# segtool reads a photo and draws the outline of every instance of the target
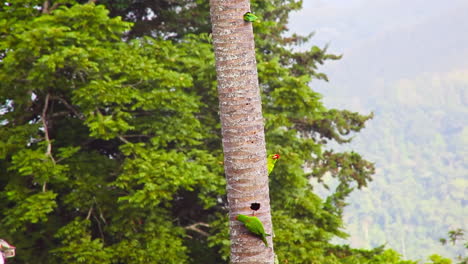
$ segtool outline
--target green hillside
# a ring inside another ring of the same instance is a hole
[[[376,87],[372,96],[347,98],[331,95],[326,97],[330,104],[374,111],[375,116],[363,133],[347,147],[364,154],[366,158],[376,163],[377,170],[374,180],[366,191],[352,193],[349,206],[345,210],[345,221],[351,236],[349,240],[354,247],[373,247],[385,243],[411,259],[425,259],[429,254],[436,253],[454,258],[464,254],[462,244],[455,247],[442,246],[438,240],[450,230],[461,228],[468,229],[468,176],[468,71],[456,71],[442,74],[425,74],[413,79],[408,79]]]

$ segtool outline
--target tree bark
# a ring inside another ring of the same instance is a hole
[[[215,56],[222,131],[222,139],[224,155],[224,165],[227,181],[227,195],[229,206],[230,236],[231,242],[231,263],[274,263],[274,253],[272,239],[268,237],[269,248],[265,246],[259,238],[250,234],[240,221],[234,218],[239,214],[251,215],[253,211],[250,208],[251,203],[261,203],[261,208],[254,214],[263,222],[266,233],[272,234],[268,179],[266,164],[266,155],[264,127],[255,55],[255,49],[252,23],[243,21],[243,14],[250,11],[250,2],[246,0],[210,0],[210,8]]]

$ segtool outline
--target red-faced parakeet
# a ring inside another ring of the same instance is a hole
[[[244,14],[243,17],[244,21],[249,22],[254,22],[258,20],[258,17],[254,14],[250,12],[248,12]]]
[[[261,238],[261,239],[268,248],[268,242],[267,244],[266,236],[270,236],[270,234],[265,233],[265,231],[262,223],[258,218],[254,216],[249,216],[240,214],[236,216],[236,220],[240,221],[240,222],[244,223],[245,227],[252,233]]]
[[[280,155],[278,154],[272,154],[267,157],[267,162],[268,174],[269,176],[271,172],[272,172],[275,165],[275,164],[280,157]]]

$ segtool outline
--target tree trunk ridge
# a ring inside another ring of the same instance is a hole
[[[227,194],[229,206],[229,211],[231,246],[231,263],[274,263],[274,257],[273,246],[271,237],[267,238],[269,245],[268,249],[259,238],[250,234],[243,224],[234,218],[239,214],[251,215],[253,211],[249,208],[252,203],[256,202],[261,204],[261,208],[254,214],[263,222],[266,233],[272,234],[268,180],[266,164],[266,153],[264,127],[255,55],[255,50],[252,24],[243,20],[243,14],[251,10],[249,1],[236,1],[210,0],[210,7],[218,87],[218,93],[220,108],[220,115],[222,130],[225,172],[227,180]]]

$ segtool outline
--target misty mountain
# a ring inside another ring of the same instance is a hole
[[[452,247],[442,246],[438,240],[450,230],[461,228],[468,230],[468,199],[468,36],[467,1],[454,1],[439,3],[439,9],[435,8],[434,1],[405,1],[412,13],[405,14],[404,1],[385,1],[373,2],[355,0],[341,6],[341,1],[331,1],[335,6],[317,7],[318,11],[305,10],[317,26],[318,43],[326,43],[320,29],[325,29],[325,36],[335,36],[330,41],[330,51],[344,54],[343,59],[324,66],[321,70],[329,76],[330,83],[312,82],[311,87],[324,95],[324,103],[331,108],[349,109],[365,113],[374,112],[375,116],[361,134],[357,134],[353,142],[339,149],[357,151],[376,164],[377,172],[369,188],[352,193],[349,206],[345,211],[346,229],[351,235],[347,242],[357,247],[374,247],[384,244],[397,250],[409,259],[425,259],[428,255],[436,253],[453,258],[464,253],[462,245]],[[324,5],[323,1],[311,1]],[[310,16],[312,12],[317,12],[315,17]],[[395,21],[389,20],[393,13]],[[343,49],[336,52],[338,46]]]
[[[345,51],[343,59],[323,68],[331,80],[331,85],[336,88],[329,91],[349,94],[366,93],[374,88],[372,84],[377,84],[381,82],[390,82],[402,79],[407,79],[420,74],[432,72],[445,72],[459,69],[468,68],[468,34],[461,34],[461,32],[468,32],[468,20],[465,15],[468,10],[468,1],[465,9],[453,9],[449,12],[435,16],[416,24],[386,31],[368,39],[364,40],[354,47]],[[341,84],[347,87],[354,87],[354,89],[340,89]]]

